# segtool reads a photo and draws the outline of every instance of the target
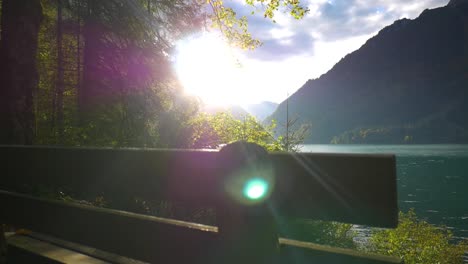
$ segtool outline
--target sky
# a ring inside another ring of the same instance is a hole
[[[252,96],[252,102],[259,101],[271,101],[279,103],[298,89],[309,79],[317,78],[333,67],[341,58],[362,46],[368,39],[377,34],[379,30],[399,19],[404,18],[415,19],[426,9],[430,9],[446,5],[449,0],[311,0],[301,1],[309,7],[310,11],[302,20],[296,20],[290,17],[286,13],[280,12],[275,16],[276,23],[264,19],[262,15],[248,16],[249,22],[249,29],[253,36],[261,40],[264,44],[255,50],[243,52],[238,55],[244,73],[248,78],[247,87],[242,87]],[[230,4],[239,14],[250,14],[252,8],[243,4],[243,0],[232,0]]]

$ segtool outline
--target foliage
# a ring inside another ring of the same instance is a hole
[[[360,127],[348,130],[332,138],[330,144],[378,144],[384,142],[387,144],[410,144],[443,143],[450,144],[454,142],[466,142],[468,139],[468,129],[449,120],[455,117],[451,115],[459,115],[467,110],[462,109],[458,109],[455,112],[445,112],[441,114],[421,120],[417,122],[412,122],[407,124]],[[459,113],[454,113],[459,110]],[[462,123],[466,122],[463,119]]]
[[[220,30],[227,39],[230,42],[245,49],[253,49],[260,45],[260,41],[252,37],[248,30],[248,20],[246,16],[238,17],[234,9],[226,5],[223,0],[206,0],[206,3],[211,7],[212,13],[209,17],[212,23],[211,26]],[[296,19],[301,19],[309,10],[305,7],[302,6],[299,0],[245,0],[246,4],[252,7],[253,11],[251,11],[252,16],[258,9],[262,13],[264,17],[274,21],[275,13],[281,8],[287,11],[290,15]]]
[[[176,83],[168,56],[172,51],[175,41],[196,30],[200,30],[206,17],[203,6],[208,5],[212,7],[211,26],[219,28],[229,40],[245,47],[254,47],[260,43],[252,39],[247,30],[247,18],[237,19],[236,12],[222,1],[214,0],[205,2],[180,0],[172,1],[134,0],[99,1],[79,0],[61,1],[41,0],[44,18],[41,24],[37,57],[39,77],[39,84],[34,96],[34,108],[36,125],[34,143],[52,145],[56,144],[78,146],[87,145],[124,147],[128,146],[145,147],[186,147],[190,145],[186,136],[195,122],[191,121],[197,110],[197,103],[192,99],[182,96],[180,85]],[[288,10],[294,17],[301,18],[307,10],[300,6],[299,1],[245,1],[254,9],[261,3],[265,18],[273,19],[274,13],[280,9]],[[57,88],[59,68],[64,70],[63,83],[63,92],[59,93]],[[266,135],[249,133],[250,140],[268,141]],[[248,118],[244,121],[244,127],[255,129],[255,122]],[[63,21],[60,25],[56,9],[61,4],[64,9],[61,16]],[[59,24],[63,29],[61,45],[56,41]],[[229,138],[225,133],[221,136],[228,140],[247,137],[239,133]],[[63,67],[58,61],[58,49],[63,51]],[[58,103],[58,98],[63,98],[63,104]]]
[[[278,136],[278,141],[280,142],[281,148],[286,151],[299,152],[306,137],[309,135],[311,126],[310,124],[298,124],[299,118],[295,118],[289,119],[289,115],[285,121],[284,130],[284,135]]]
[[[339,222],[322,221],[302,219],[295,219],[286,222],[287,226],[281,230],[284,236],[299,240],[308,241],[319,244],[345,248],[356,248],[353,238],[356,234],[352,229],[352,224],[338,223]]]
[[[34,137],[35,120],[33,109],[33,94],[36,89],[38,83],[38,79],[36,65],[36,57],[38,42],[39,27],[42,19],[42,8],[39,0],[30,1],[28,0],[3,0],[2,5],[0,56],[0,142],[3,144],[32,144]]]
[[[108,1],[74,0],[41,0],[43,17],[38,38],[37,67],[40,80],[33,94],[34,130],[33,144],[84,146],[84,145],[124,147],[128,146],[145,147],[186,147],[190,145],[186,136],[194,122],[190,121],[198,109],[195,101],[180,95],[180,85],[176,83],[168,54],[172,53],[174,43],[186,35],[199,30],[209,21],[211,26],[220,30],[228,40],[243,47],[258,47],[259,41],[253,39],[247,29],[247,18],[237,18],[236,11],[221,0],[193,1],[120,0]],[[308,11],[297,1],[284,0],[274,1],[245,0],[245,4],[262,11],[265,18],[272,19],[277,11],[282,10],[299,19]],[[240,129],[238,134],[229,137],[224,132],[222,140],[244,139],[266,142],[270,140],[266,134],[246,132]],[[245,129],[256,129],[259,123],[247,117],[242,124]]]
[[[266,127],[262,126],[255,117],[248,115],[241,119],[234,118],[230,113],[222,112],[213,115],[202,113],[200,114],[190,122],[191,132],[191,142],[190,146],[194,148],[217,148],[222,145],[241,140],[256,143],[264,147],[270,151],[279,150],[281,149],[280,142],[273,137],[273,131],[276,125],[274,121]]]
[[[338,136],[333,137],[330,143],[333,144],[358,144],[369,143],[380,142],[383,138],[387,137],[393,130],[389,128],[377,127],[379,128],[359,128],[349,131],[347,131]],[[401,143],[397,141],[396,143]]]
[[[196,108],[191,99],[173,95],[181,93],[181,86],[173,81],[174,77],[167,56],[171,49],[174,40],[199,27],[199,5],[185,1],[158,2],[154,1],[95,1],[76,0],[64,2],[62,48],[64,56],[64,81],[63,104],[61,108],[57,103],[57,92],[56,85],[58,72],[57,53],[59,48],[56,39],[58,23],[56,1],[41,0],[44,18],[41,24],[37,57],[37,64],[40,80],[37,90],[34,95],[34,108],[36,119],[35,144],[55,144],[79,146],[85,145],[102,146],[115,146],[164,147],[175,146],[178,137],[167,137],[168,134],[179,135],[173,131],[167,134],[165,128],[180,131],[193,114]],[[63,140],[59,140],[58,115],[61,111],[64,117]],[[89,101],[83,100],[85,94],[92,99],[92,107],[85,107]],[[90,27],[97,30],[90,33]],[[89,54],[96,55],[89,60]]]
[[[63,95],[64,102],[61,110],[64,115],[64,128],[66,140],[59,143],[58,136],[57,116],[59,111],[57,104],[56,82],[58,69],[57,60],[57,52],[58,48],[56,40],[57,28],[57,16],[56,7],[49,0],[42,0],[41,3],[43,7],[43,18],[40,29],[39,36],[37,58],[37,65],[39,76],[39,83],[34,95],[34,107],[36,119],[35,144],[64,144],[69,145],[77,139],[73,134],[76,130],[73,129],[76,105],[76,98],[78,78],[76,74],[77,64],[75,54],[77,47],[76,39],[73,33],[69,31],[63,34],[62,48],[67,62],[65,66],[64,78],[65,84]],[[64,13],[64,19],[69,23],[70,18],[69,13]]]
[[[468,245],[467,241],[463,241],[456,244],[452,243],[453,239],[453,235],[447,228],[434,226],[423,220],[417,218],[416,213],[412,209],[406,213],[400,212],[399,217],[399,224],[396,229],[388,230],[375,230],[371,236],[369,248],[366,250],[382,254],[396,256],[402,258],[404,262],[409,264],[424,263],[444,263],[451,264],[462,263],[462,257],[464,252],[468,251]]]

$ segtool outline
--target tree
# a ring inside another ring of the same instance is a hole
[[[171,53],[175,41],[207,24],[220,30],[229,41],[244,47],[255,47],[257,42],[248,34],[246,18],[238,18],[234,10],[220,0],[213,0],[202,3],[198,1],[115,0],[109,1],[74,0],[33,0],[21,9],[23,1],[4,0],[2,4],[2,38],[1,73],[1,141],[6,142],[13,138],[15,142],[25,143],[81,145],[86,144],[124,146],[135,144],[139,146],[163,146],[161,135],[165,134],[164,140],[175,142],[167,133],[159,133],[167,124],[175,128],[172,118],[185,125],[194,113],[168,111],[163,105],[165,89],[178,85],[167,85],[175,79],[167,54]],[[283,0],[279,1],[246,1],[253,9],[261,10],[266,18],[273,19],[275,12],[283,8],[299,19],[307,11],[296,1]],[[20,24],[21,12],[28,14],[26,21],[34,27],[17,27],[14,23]],[[207,16],[204,4],[210,5],[213,12]],[[17,43],[22,43],[26,52],[18,52]],[[15,64],[14,56],[21,56],[24,62]],[[18,35],[28,36],[20,41]],[[34,65],[38,65],[39,77],[37,71]]]
[[[390,255],[399,257],[403,259],[405,263],[413,264],[420,263],[430,263],[451,264],[462,263],[462,256],[468,249],[468,241],[464,241],[457,243],[453,243],[453,234],[447,229],[443,227],[438,227],[430,224],[423,220],[418,219],[413,209],[406,213],[400,212],[399,217],[399,224],[396,229],[386,230],[374,230],[370,240],[370,244],[367,250],[386,255]]]
[[[37,88],[38,79],[36,65],[36,55],[39,26],[42,18],[42,8],[39,0],[4,0],[2,3],[2,16],[1,25],[2,25],[0,49],[0,143],[7,144],[32,144],[35,130],[35,123],[33,107],[33,93]]]
[[[147,9],[147,1],[128,1],[124,0],[100,1],[76,0],[68,1],[42,0],[45,18],[39,36],[39,47],[38,61],[40,76],[39,92],[35,95],[38,130],[37,143],[44,144],[89,145],[102,146],[161,146],[158,134],[161,127],[158,123],[161,116],[165,114],[166,94],[169,89],[176,91],[178,85],[173,85],[173,75],[168,57],[172,41],[189,28],[194,28],[196,23],[189,23],[177,21],[180,17],[195,18],[195,15],[186,15],[195,7],[184,9],[178,3],[188,1],[151,1],[150,13]],[[58,106],[59,94],[63,94],[63,120],[64,142],[60,140],[59,112],[62,108]],[[59,93],[58,85],[60,67],[63,68],[63,93]],[[56,41],[60,25],[62,25],[62,46]],[[62,20],[59,19],[58,11],[61,7],[57,4],[62,4]],[[62,49],[62,60],[57,57]],[[185,15],[176,13],[177,10],[183,11]],[[58,65],[62,61],[62,67]]]
[[[191,134],[191,140],[190,147],[195,148],[218,148],[223,145],[238,141],[245,141],[255,143],[266,148],[267,150],[271,151],[280,150],[279,142],[273,137],[273,130],[276,125],[274,121],[268,126],[264,127],[252,116],[248,115],[239,120],[235,118],[229,113],[225,112],[221,112],[213,115],[202,113],[195,118],[189,123],[189,127]]]
[[[56,35],[57,39],[57,64],[56,91],[55,95],[56,97],[56,110],[57,116],[58,138],[58,142],[63,144],[64,136],[64,120],[63,105],[64,81],[64,69],[63,46],[62,42],[63,38],[63,30],[62,13],[63,5],[62,0],[57,0],[57,31]]]
[[[310,124],[298,124],[298,117],[292,119],[288,116],[286,119],[285,130],[285,134],[278,137],[282,149],[289,152],[296,152],[300,151],[302,145],[305,139],[309,134],[310,128]]]
[[[285,134],[278,137],[279,141],[281,142],[282,148],[286,151],[296,152],[300,151],[300,150],[305,139],[309,134],[310,124],[298,124],[299,116],[291,119],[289,115],[289,97],[286,101],[286,118],[284,128],[285,126]]]
[[[3,0],[1,3],[1,21],[0,58],[0,144],[32,144],[35,128],[34,123],[33,100],[33,93],[37,86],[37,73],[35,56],[37,47],[37,38],[40,22],[42,18],[42,10],[39,0]],[[2,223],[0,226],[0,262],[5,262],[6,242],[3,235],[4,232]]]
[[[349,224],[327,221],[303,219],[291,219],[285,223],[287,223],[282,236],[304,241],[309,241],[314,243],[344,248],[357,248],[353,239],[356,233],[352,231],[353,224]]]
[[[230,43],[245,49],[253,49],[259,46],[261,42],[253,37],[248,30],[248,20],[246,16],[239,17],[234,9],[230,7],[222,0],[207,0],[207,4],[211,7],[212,13],[209,17],[211,22],[211,26],[220,30]],[[255,12],[260,11],[266,19],[270,19],[274,22],[275,13],[281,9],[288,12],[293,17],[300,20],[309,10],[301,5],[301,1],[297,0],[245,0],[246,4],[252,7],[251,15],[255,14]]]
[[[79,95],[79,113],[86,115],[104,99],[117,93],[123,93],[144,86],[149,86],[155,81],[159,82],[171,77],[170,65],[166,54],[170,53],[173,41],[179,38],[186,32],[197,29],[199,25],[199,16],[200,8],[198,4],[181,0],[173,1],[126,1],[122,0],[110,1],[99,1],[87,0],[86,5],[86,10],[83,20],[83,36],[84,40],[83,55],[83,81]]]

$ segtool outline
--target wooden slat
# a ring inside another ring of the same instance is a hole
[[[182,201],[188,205],[214,205],[222,194],[217,188],[222,168],[217,160],[219,153],[208,151],[172,150],[111,149],[36,147],[0,146],[0,159],[4,165],[2,169],[2,180],[0,187],[11,190],[19,190],[26,184],[33,186],[38,184],[64,187],[79,193],[104,194],[105,198],[114,201],[128,197],[141,197],[148,200],[161,199],[172,201]],[[279,219],[286,217],[296,217],[338,221],[383,227],[395,227],[397,223],[397,200],[395,159],[393,155],[320,154],[310,153],[291,154],[285,153],[270,154],[276,173],[275,189],[271,203],[271,208]]]
[[[29,251],[37,255],[64,263],[87,263],[103,261],[107,263],[122,264],[149,264],[149,263],[133,259],[123,256],[103,251],[98,249],[64,240],[34,232],[28,231],[27,234],[13,234],[7,237],[10,248],[15,247],[23,251]],[[49,248],[54,247],[54,249],[45,249],[41,247],[47,247]],[[91,260],[87,260],[88,257]],[[27,263],[33,263],[31,261]]]
[[[303,264],[316,263],[339,264],[343,263],[350,264],[392,264],[403,263],[399,258],[359,252],[353,250],[336,248],[304,242],[286,239],[280,239],[281,249],[282,254],[280,254],[278,263],[291,264]],[[40,240],[26,236],[13,236],[8,239],[10,255],[9,263],[86,263],[144,263],[122,257],[117,258],[112,258],[110,262],[101,261],[102,258],[92,258],[93,254],[84,255],[79,252],[63,247],[63,244],[67,245],[71,243],[64,241],[57,243],[53,240],[54,243],[50,243],[46,240]]]
[[[403,263],[401,259],[393,257],[361,252],[349,249],[336,248],[312,243],[281,238],[280,240],[281,250],[281,263],[290,263],[301,264],[316,263],[339,264],[345,263],[348,264],[378,264]]]
[[[337,221],[381,227],[396,227],[398,223],[397,189],[396,182],[396,164],[394,155],[319,154],[313,153],[283,154],[279,153],[270,155],[277,175],[276,188],[272,202],[274,210],[278,212],[279,217],[295,217]]]
[[[51,201],[8,192],[0,191],[0,221],[66,240],[85,245],[109,252],[152,263],[205,263],[216,256],[215,251],[217,243],[217,236],[216,231],[213,227],[173,220],[165,219],[119,211],[57,201]]]
[[[47,147],[39,146],[0,146],[0,159],[2,159],[2,181],[3,189],[24,190],[25,185],[34,186],[41,185],[63,188],[77,194],[102,194],[113,201],[131,196],[159,199],[182,200],[187,202],[203,204],[212,203],[216,172],[216,152],[204,151],[190,151],[155,149],[151,150],[133,149],[82,148]]]
[[[13,236],[8,238],[9,250],[15,251],[8,260],[11,263],[36,263],[38,260],[47,263],[58,263],[81,264],[87,263],[92,264],[106,264],[111,263],[98,259],[49,243],[25,236]]]
[[[138,259],[152,263],[225,263],[229,262],[222,255],[223,250],[219,241],[216,227],[142,215],[57,201],[52,201],[4,191],[0,191],[0,217],[2,221],[67,240],[66,242],[37,235],[33,233],[28,235],[36,239],[42,240],[57,245],[61,248],[66,248],[103,259],[108,259],[87,250],[79,249],[70,241],[131,258]],[[399,259],[320,245],[288,239],[279,238],[280,248],[279,263],[367,263],[371,264],[386,263],[400,263]],[[37,254],[42,250],[35,248]]]

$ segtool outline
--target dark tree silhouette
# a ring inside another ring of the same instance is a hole
[[[2,26],[0,48],[0,144],[32,144],[35,126],[34,121],[33,92],[37,89],[38,77],[36,66],[36,55],[38,40],[38,34],[39,28],[42,18],[42,8],[39,0],[3,0],[2,5],[2,13],[1,24]]]
[[[64,85],[65,87],[64,78],[64,69],[63,46],[63,22],[62,13],[63,5],[62,0],[57,0],[57,34],[56,38],[57,50],[57,64],[56,89],[56,110],[57,115],[58,137],[58,143],[63,143],[64,137],[64,115],[63,111],[64,105],[63,99],[64,95]]]

